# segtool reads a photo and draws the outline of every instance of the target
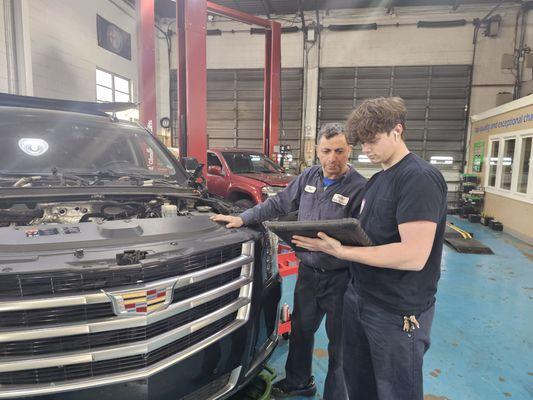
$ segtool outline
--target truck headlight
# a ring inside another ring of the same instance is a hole
[[[267,281],[279,273],[278,266],[278,239],[277,235],[273,234],[272,232],[268,231],[265,236],[263,243],[264,243],[264,264],[263,262],[264,268],[263,277],[264,281]]]
[[[284,189],[283,187],[276,187],[268,186],[264,186],[261,190],[263,194],[268,195],[266,196],[270,197],[274,196]]]

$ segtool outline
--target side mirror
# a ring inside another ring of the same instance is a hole
[[[220,166],[216,165],[210,165],[212,166],[208,166],[208,174],[220,176],[222,176],[222,169]]]
[[[183,157],[182,160],[182,164],[186,171],[190,173],[192,173],[197,169],[199,164],[196,158],[192,157]]]

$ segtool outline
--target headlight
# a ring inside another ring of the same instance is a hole
[[[261,189],[262,193],[268,196],[269,197],[274,196],[278,193],[284,189],[284,187],[278,187],[266,186]]]
[[[264,267],[263,277],[264,281],[267,281],[274,276],[278,274],[278,237],[274,234],[268,230],[263,241],[264,244],[263,249],[264,259],[263,257],[264,263],[263,263]]]

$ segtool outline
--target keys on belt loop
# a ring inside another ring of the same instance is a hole
[[[414,315],[410,315],[412,316],[404,316],[403,319],[403,331],[407,333],[409,337],[410,337],[413,331],[420,328],[420,324],[419,323]]]

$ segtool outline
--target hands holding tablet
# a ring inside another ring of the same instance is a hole
[[[329,236],[323,232],[320,232],[317,234],[318,238],[312,238],[303,236],[295,235],[293,236],[291,241],[295,246],[303,248],[309,251],[320,251],[331,255],[336,256],[342,248],[341,242]]]

